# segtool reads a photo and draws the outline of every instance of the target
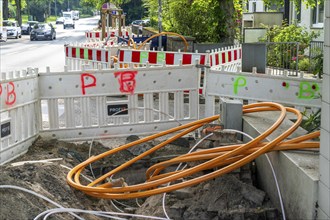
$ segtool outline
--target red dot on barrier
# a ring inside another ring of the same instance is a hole
[[[316,85],[314,85],[316,84],[312,85],[312,89],[315,90],[316,90]]]

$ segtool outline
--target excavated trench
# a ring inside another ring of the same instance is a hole
[[[97,155],[117,146],[139,139],[136,135],[125,138],[115,138],[103,143],[98,142],[88,143],[71,143],[55,140],[46,140],[39,138],[30,148],[28,153],[7,164],[0,167],[0,185],[19,186],[40,194],[61,205],[66,208],[73,208],[85,210],[122,212],[147,216],[166,217],[163,210],[165,208],[168,216],[173,219],[281,219],[280,214],[273,206],[265,193],[255,187],[255,165],[251,163],[231,173],[194,186],[171,192],[166,194],[164,206],[162,194],[140,199],[122,200],[118,201],[94,198],[72,188],[66,183],[66,176],[69,169],[84,161],[91,155]],[[145,172],[147,168],[154,164],[188,152],[191,146],[195,144],[197,140],[191,136],[179,139],[138,162],[107,180],[120,185],[124,184],[131,185],[145,182]],[[43,211],[54,208],[54,205],[36,196],[16,189],[0,188],[0,219],[33,219]],[[96,162],[82,173],[86,178],[93,179],[117,167],[137,155],[158,144],[164,140],[154,140],[120,152]],[[225,145],[237,143],[236,136],[230,133],[220,135],[217,140],[204,140],[198,148],[209,148],[215,145]],[[76,219],[71,214],[65,213],[51,215],[49,219]],[[79,214],[80,217],[87,219],[106,219],[103,217],[87,214]],[[58,160],[48,162],[20,163],[24,161],[33,161],[44,160],[58,158]],[[145,219],[147,218],[127,217],[120,216],[126,219]],[[167,171],[173,171],[176,167],[169,167]],[[84,178],[81,182],[88,182]],[[176,181],[185,181],[184,178]]]

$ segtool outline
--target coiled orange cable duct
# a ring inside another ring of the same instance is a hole
[[[67,175],[67,181],[69,185],[91,196],[100,198],[117,199],[129,199],[145,197],[157,194],[168,192],[200,183],[230,172],[250,162],[259,156],[270,151],[309,148],[319,148],[319,142],[308,142],[306,141],[320,136],[320,132],[316,132],[286,141],[284,141],[289,135],[293,133],[302,121],[302,115],[298,110],[291,108],[285,107],[279,104],[270,102],[264,102],[243,106],[243,114],[262,111],[280,111],[280,115],[275,123],[263,133],[254,139],[244,144],[221,147],[199,151],[183,155],[177,157],[154,165],[149,168],[146,173],[146,182],[134,185],[122,187],[115,187],[109,182],[104,183],[107,178],[130,166],[137,161],[163,147],[182,136],[218,119],[220,116],[213,116],[164,131],[127,144],[90,158],[73,168]],[[184,129],[186,129],[127,162],[98,178],[88,185],[81,184],[80,179],[80,174],[89,164],[120,151],[154,139]],[[286,116],[286,112],[293,112],[297,117],[295,123],[286,131],[272,141],[268,142],[261,142],[281,125]],[[190,161],[200,161],[199,165],[181,170],[159,174],[168,166]],[[187,177],[205,170],[209,170],[214,168],[219,168],[213,172],[180,182],[176,182],[170,186],[166,184]]]

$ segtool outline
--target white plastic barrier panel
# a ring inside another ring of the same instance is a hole
[[[0,122],[1,126],[0,157],[0,164],[3,164],[25,153],[28,149],[28,148],[36,138],[39,133],[39,121],[38,96],[38,87],[37,70],[28,69],[29,71],[2,73],[0,79]]]
[[[274,76],[262,74],[242,73],[244,72],[236,73],[214,70],[209,70],[206,74],[206,86],[205,90],[206,106],[206,116],[213,115],[215,107],[214,104],[215,97],[224,97],[247,100],[252,102],[259,101],[275,102],[284,104],[290,106],[301,106],[320,108],[321,106],[321,96],[320,98],[322,81],[318,79],[278,76]]]
[[[188,122],[198,119],[199,102],[198,87],[200,70],[191,64],[190,66],[183,66],[123,69],[80,71],[60,73],[40,73],[40,94],[42,113],[42,128],[41,135],[46,137],[70,140],[77,140],[128,135],[133,134],[148,134],[157,132]]]
[[[192,65],[198,60],[198,64],[205,65],[208,63],[207,54],[199,53],[172,52],[170,51],[150,51],[138,50],[120,49],[119,52],[119,58],[118,56],[119,63],[126,63],[143,64],[150,63],[148,64],[161,65],[165,64],[168,65]]]

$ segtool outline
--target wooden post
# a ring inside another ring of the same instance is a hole
[[[106,10],[102,9],[101,20],[102,18],[101,22],[102,20],[102,39],[100,40],[104,40],[105,36],[105,32],[106,22]]]
[[[122,12],[121,10],[118,10],[118,27],[119,25],[118,30],[118,34],[120,38],[122,35],[122,30],[121,32],[122,28],[122,22],[121,18]]]

